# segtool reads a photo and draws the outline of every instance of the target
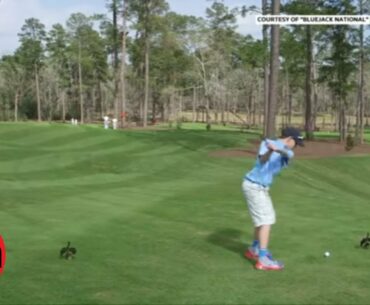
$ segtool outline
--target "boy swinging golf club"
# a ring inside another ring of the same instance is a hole
[[[275,211],[269,193],[269,188],[273,181],[274,176],[278,174],[282,169],[288,166],[290,159],[294,157],[293,149],[298,145],[303,147],[303,138],[297,128],[287,127],[282,132],[282,137],[276,140],[266,139],[261,142],[256,163],[253,169],[245,175],[242,187],[247,203],[249,212],[251,216],[254,226],[254,242],[245,253],[245,257],[252,260],[256,260],[255,268],[259,270],[281,270],[285,267],[282,263],[273,259],[271,254],[268,250],[268,246],[271,226],[275,223]]]

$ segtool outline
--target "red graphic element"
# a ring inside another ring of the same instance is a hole
[[[3,273],[6,260],[6,253],[5,244],[3,239],[1,235],[0,236],[0,276]]]

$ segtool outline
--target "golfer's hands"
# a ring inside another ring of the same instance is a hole
[[[272,143],[267,143],[267,146],[269,150],[271,153],[274,152],[281,154],[282,156],[290,158],[291,156],[287,150],[281,149],[280,149]]]
[[[259,156],[259,159],[262,164],[265,164],[267,162],[274,151],[277,151],[277,147],[272,143],[268,141],[267,140],[265,144],[268,149],[268,151],[264,154]]]
[[[273,151],[277,151],[279,149],[272,143],[267,143],[267,146],[269,150]]]

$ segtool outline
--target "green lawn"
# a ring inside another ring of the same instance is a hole
[[[241,191],[241,179],[246,170],[252,166],[254,160],[239,158],[209,158],[208,150],[245,146],[247,137],[257,136],[230,130],[207,131],[199,129],[115,132],[95,127],[81,127],[43,124],[0,124],[0,178],[0,234],[5,238],[8,258],[5,271],[0,280],[0,304],[270,304],[368,304],[370,300],[370,251],[357,248],[360,240],[370,228],[370,157],[341,157],[329,159],[297,161],[277,179],[271,191],[277,212],[278,222],[273,229],[271,249],[276,257],[284,261],[286,268],[283,272],[260,272],[254,270],[252,264],[242,257],[243,250],[251,239],[251,223]],[[59,250],[69,240],[78,250],[76,260],[68,261],[58,259]],[[323,253],[328,250],[332,253],[330,258],[324,258]]]

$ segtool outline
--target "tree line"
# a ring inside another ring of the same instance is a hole
[[[204,18],[179,14],[172,11],[165,0],[106,0],[107,14],[85,15],[81,13],[73,13],[64,24],[55,24],[47,31],[42,21],[34,18],[26,19],[18,35],[20,44],[13,54],[3,56],[0,61],[0,120],[66,120],[77,117],[81,123],[98,121],[107,114],[119,119],[122,127],[135,122],[142,127],[157,121],[173,122],[189,119],[184,113],[191,113],[191,121],[201,118],[210,126],[215,123],[228,123],[232,116],[248,127],[263,127],[265,136],[275,136],[277,124],[291,125],[293,116],[303,116],[302,125],[309,140],[317,128],[317,116],[330,113],[335,120],[334,129],[340,132],[341,141],[353,131],[358,142],[362,142],[365,123],[370,109],[367,87],[368,80],[369,38],[365,27],[344,25],[263,26],[261,39],[237,32],[237,17],[256,12],[263,14],[345,15],[368,14],[370,6],[370,0],[291,0],[282,2],[278,0],[261,0],[261,7],[248,7],[230,8],[221,0],[211,1]]]

